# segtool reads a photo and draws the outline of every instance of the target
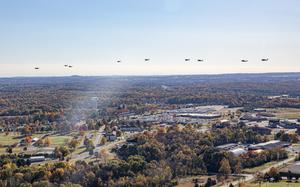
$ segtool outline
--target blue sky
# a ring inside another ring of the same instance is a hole
[[[300,35],[300,1],[294,0],[134,0],[0,0],[0,76],[16,76],[83,75],[117,75],[186,74],[261,72],[300,71]],[[197,63],[194,59],[190,62],[184,62],[184,58],[205,58],[205,63]],[[258,60],[265,57],[269,57],[271,62],[263,63]],[[71,64],[75,67],[71,69],[63,68],[63,64]],[[151,64],[144,62],[143,58],[152,58]],[[243,58],[248,58],[249,62],[243,64],[239,61]],[[41,67],[39,71],[34,70],[35,65]],[[121,64],[114,63],[119,59],[123,60]]]

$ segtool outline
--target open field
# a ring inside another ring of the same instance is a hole
[[[4,146],[5,145],[12,145],[16,143],[19,143],[20,141],[23,137],[23,136],[17,133],[11,133],[7,135],[4,134],[6,133],[0,133],[0,145]],[[42,136],[44,134],[32,134],[31,137],[33,138]]]
[[[16,143],[20,143],[19,142],[21,138],[20,137],[20,135],[8,134],[10,135],[5,135],[5,133],[1,133],[0,136],[0,144],[4,146],[5,145],[12,145]]]
[[[54,147],[64,145],[70,140],[71,140],[72,137],[71,136],[67,136],[53,135],[54,136],[49,136],[50,141],[51,143],[51,147]]]
[[[278,162],[276,161],[272,161],[274,162],[269,162],[260,166],[258,166],[256,167],[243,169],[243,172],[251,174],[253,174],[257,172],[261,171],[267,168],[268,168]]]
[[[294,108],[278,108],[274,109],[270,109],[269,111],[270,111],[276,115],[276,116],[280,118],[291,119],[295,119],[300,118],[300,109]]]
[[[19,147],[15,147],[17,148],[13,148],[13,153],[17,153],[15,154],[22,152],[23,150],[23,148]],[[6,147],[1,147],[0,150],[0,154],[7,154],[6,149]]]

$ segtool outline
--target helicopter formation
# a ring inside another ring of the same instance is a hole
[[[74,68],[72,67],[74,66],[70,65],[65,64],[64,67],[67,68]],[[39,70],[41,68],[39,67],[34,67],[35,70]]]
[[[262,62],[266,62],[269,61],[269,58],[262,58],[261,60]],[[241,62],[248,62],[248,59],[242,59]]]
[[[269,58],[262,58],[261,60],[262,62],[266,62],[269,61]],[[71,65],[65,64],[64,67],[67,68],[73,68],[73,66]],[[245,63],[248,62],[248,59],[241,59],[241,62]],[[204,59],[196,59],[197,62],[204,62]],[[144,61],[147,62],[151,61],[151,59],[149,58],[145,58]],[[191,59],[189,58],[185,58],[184,61],[187,62],[191,61]],[[39,70],[41,68],[39,67],[34,67],[35,70]],[[119,63],[123,62],[120,60],[115,61],[118,63]]]
[[[269,58],[262,58],[261,61],[264,62],[270,61],[269,60]],[[191,61],[191,59],[189,58],[185,58],[184,61],[187,62]],[[200,62],[204,62],[204,59],[198,59],[195,61]],[[248,62],[248,59],[241,59],[241,62]],[[144,61],[146,61],[146,62],[150,61],[150,58],[145,58]],[[117,60],[117,63],[121,63],[122,61],[121,60]]]

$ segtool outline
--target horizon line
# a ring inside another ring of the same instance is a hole
[[[51,75],[47,75],[43,76],[39,75],[35,76],[21,76],[23,75],[17,76],[0,76],[0,79],[4,79],[23,78],[54,78],[73,77],[158,77],[177,76],[209,76],[228,75],[244,75],[242,74],[249,75],[269,74],[300,74],[300,71],[295,71],[297,72],[291,71],[293,72],[244,72],[240,73],[236,72],[228,73],[205,73],[197,74],[193,73],[189,74],[182,73],[184,74],[148,74],[150,75],[144,74],[117,74],[97,75]]]

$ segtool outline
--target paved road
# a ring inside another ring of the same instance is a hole
[[[99,143],[103,136],[102,133],[104,132],[105,126],[102,126],[99,130],[95,139],[94,138],[94,142],[93,142],[96,147],[100,146],[99,145]]]
[[[96,138],[94,138],[93,143],[94,144],[96,148],[95,148],[94,152],[99,151],[96,149],[100,147],[99,146],[98,144],[103,135],[102,134],[105,128],[105,126],[102,126],[97,133]],[[83,160],[91,157],[92,156],[88,154],[90,153],[86,151],[80,154],[76,154],[72,155],[72,160]],[[83,144],[83,140],[80,146],[84,146]]]
[[[118,140],[120,141],[109,142],[104,145],[96,147],[94,150],[94,154],[95,152],[99,152],[104,149],[108,151],[108,156],[113,156],[113,154],[109,151],[113,148],[119,144],[121,144],[125,142],[127,140]],[[89,155],[89,152],[86,151],[80,154],[73,155],[72,158],[73,161],[82,160],[90,158],[92,158],[95,156],[93,155]]]
[[[126,140],[117,140],[119,141],[110,142],[102,146],[96,147],[94,151],[97,152],[101,151],[101,150],[105,149],[109,151],[118,145],[126,142]]]
[[[102,150],[107,150],[108,157],[112,157],[116,156],[111,152],[112,149],[118,145],[122,144],[126,142],[126,139],[114,141],[113,142],[109,142],[104,145],[98,145],[95,143],[99,142],[103,135],[102,134],[104,130],[105,127],[99,129],[97,136],[94,141],[94,145],[97,145],[94,150],[94,153],[98,152],[98,153]],[[82,152],[84,153],[73,155],[72,154],[72,159],[73,161],[82,160],[95,157],[94,155],[89,155],[89,152]],[[134,135],[135,134],[131,134],[130,136]]]

